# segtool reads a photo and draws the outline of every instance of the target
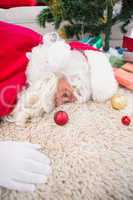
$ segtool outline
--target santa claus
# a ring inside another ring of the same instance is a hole
[[[113,70],[109,62],[107,57],[102,52],[92,48],[84,48],[84,45],[77,42],[67,43],[63,40],[55,33],[50,33],[44,36],[43,43],[33,48],[31,53],[28,53],[29,63],[26,72],[28,87],[24,89],[20,96],[17,104],[11,115],[16,123],[16,124],[23,125],[31,118],[41,116],[44,112],[48,113],[52,111],[56,106],[67,103],[78,102],[82,103],[86,102],[90,99],[100,102],[105,101],[111,97],[116,93],[117,87],[117,83],[114,76]]]

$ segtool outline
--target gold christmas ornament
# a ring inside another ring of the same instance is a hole
[[[61,0],[49,0],[49,3],[48,4],[51,9],[54,16],[59,17],[61,16]]]
[[[64,28],[60,28],[58,31],[59,36],[64,39],[67,39],[67,36],[65,32]]]
[[[125,96],[121,95],[116,95],[112,97],[111,102],[113,108],[119,110],[126,108],[127,104],[127,98]]]
[[[104,17],[100,18],[100,20],[102,24],[106,24],[107,22],[107,16],[102,16]]]

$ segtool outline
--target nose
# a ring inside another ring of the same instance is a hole
[[[64,104],[75,102],[77,100],[75,96],[73,95],[69,95],[69,96],[62,94],[64,95],[55,95],[55,105],[56,107],[61,105]]]
[[[74,95],[70,95],[72,96],[66,97],[63,98],[63,102],[64,104],[69,103],[75,102],[76,101],[76,97]]]

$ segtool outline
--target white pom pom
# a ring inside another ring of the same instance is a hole
[[[54,72],[56,72],[62,68],[62,65],[65,60],[67,60],[71,52],[71,48],[70,48],[69,44],[68,44],[64,41],[58,41],[54,43],[49,47],[48,52],[48,62],[51,67],[51,70]]]
[[[51,44],[56,42],[60,40],[60,38],[57,32],[51,32],[46,34],[45,34],[43,38],[43,42],[46,46],[50,46]]]

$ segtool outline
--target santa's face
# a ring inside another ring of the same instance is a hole
[[[55,95],[55,106],[59,106],[63,104],[75,102],[77,100],[75,96],[74,95],[73,89],[72,87],[67,80],[67,78],[66,80],[63,76],[63,78],[59,79],[57,89],[57,91]]]

